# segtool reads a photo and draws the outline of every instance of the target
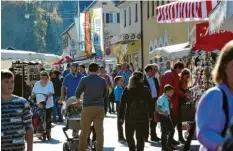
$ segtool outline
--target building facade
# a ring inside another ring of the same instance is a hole
[[[155,57],[149,57],[149,52],[150,52],[157,48],[162,47],[188,42],[189,40],[189,33],[193,27],[196,23],[195,22],[187,23],[157,23],[156,16],[156,7],[170,3],[170,1],[143,1],[143,28],[143,64],[144,66],[149,63],[157,63],[161,68],[165,67],[165,63],[167,59],[163,57],[159,58]]]
[[[118,54],[123,55],[123,60],[120,61],[125,62],[132,63],[135,69],[136,70],[140,68],[141,68],[141,17],[140,1],[120,1],[117,5],[117,6],[120,10],[120,32],[110,40],[113,47],[114,46],[120,45],[121,46],[120,53]]]

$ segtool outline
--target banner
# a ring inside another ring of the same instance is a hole
[[[80,50],[81,52],[85,52],[85,29],[84,31],[85,27],[85,14],[84,13],[80,13],[80,28],[79,35],[80,33],[79,38]]]
[[[85,43],[86,53],[88,54],[92,54],[92,48],[91,35],[91,31],[90,18],[90,14],[91,13],[87,12],[85,14],[85,23],[82,25],[84,25],[85,35]]]
[[[100,8],[96,9],[92,9],[94,10],[91,12],[91,29],[92,43],[93,49],[92,47],[92,52],[95,52],[97,57],[97,58],[102,59],[103,55],[104,46],[103,43],[104,42],[103,35],[103,22],[102,9]]]
[[[192,39],[191,38],[192,43],[191,43],[193,48],[191,49],[194,50],[203,50],[208,51],[217,50],[221,50],[224,45],[230,41],[233,40],[233,33],[227,31],[221,30],[217,33],[213,34],[210,34],[209,29],[209,23],[207,22],[204,23],[196,24],[196,29],[191,33],[194,35],[191,35]]]

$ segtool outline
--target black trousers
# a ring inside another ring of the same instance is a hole
[[[148,123],[146,123],[147,127],[147,129],[145,139],[148,139],[150,133],[151,137],[152,138],[157,136],[156,131],[157,122],[153,122],[155,121],[154,120],[148,121]],[[153,112],[155,112],[155,108],[157,100],[157,98],[153,99],[153,104],[152,109],[153,107]]]
[[[195,133],[196,125],[195,121],[194,124],[193,122],[190,126],[190,128],[188,132],[189,134],[184,146],[183,151],[187,151],[190,150],[190,147],[192,139]]]
[[[119,117],[117,117],[117,123],[118,135],[118,139],[124,139],[125,138],[124,135],[123,130],[123,126],[124,122],[120,121]]]
[[[161,140],[162,148],[166,147],[167,146],[172,142],[174,134],[175,133],[173,124],[172,120],[170,116],[167,117],[162,115],[159,115],[159,117],[161,125],[162,134],[161,135]]]
[[[47,110],[46,108],[46,131],[49,132],[51,131],[51,120],[52,112],[52,108],[48,108]]]
[[[94,127],[94,123],[90,128],[90,130],[88,138],[88,143],[90,140],[90,136],[92,132],[92,141],[95,141],[96,139],[96,133]]]
[[[116,111],[118,114],[118,110],[119,108],[120,102],[116,102]]]
[[[139,151],[144,151],[145,140],[144,135],[145,137],[145,133],[147,129],[146,123],[140,123],[135,124],[125,124],[125,130],[127,143],[129,147],[129,151],[135,151],[136,148],[138,149],[136,150]],[[137,148],[136,145],[135,144],[134,135],[136,131]]]
[[[112,111],[114,114],[115,111],[114,102],[108,101],[108,106],[110,114]]]
[[[177,128],[178,134],[179,139],[183,139],[182,126],[182,117],[181,106],[182,104],[180,100],[179,99],[178,109],[178,113],[176,117],[172,117],[173,123],[176,128]]]

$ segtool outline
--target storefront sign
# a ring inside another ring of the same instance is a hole
[[[209,51],[216,50],[221,50],[224,45],[228,42],[232,40],[233,40],[233,33],[231,32],[226,31],[222,30],[217,33],[213,34],[210,34],[209,31],[209,23],[207,22],[204,23],[196,24],[196,29],[192,34],[194,35],[191,35],[192,39],[191,38],[192,43],[191,43],[193,48],[191,49],[196,50],[204,50]]]

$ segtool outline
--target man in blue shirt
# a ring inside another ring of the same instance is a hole
[[[76,89],[78,86],[80,81],[84,75],[79,72],[79,64],[77,63],[72,63],[71,67],[71,71],[64,79],[62,88],[61,93],[62,91],[61,98],[63,100],[68,100],[70,97],[75,96]]]
[[[117,74],[117,76],[122,76],[124,81],[124,87],[127,87],[129,80],[130,76],[131,78],[132,72],[131,71],[127,69],[127,65],[129,65],[127,63],[123,63],[121,67],[122,68],[121,71],[120,70]]]
[[[156,106],[156,110],[159,114],[159,117],[161,125],[162,134],[161,137],[162,151],[167,151],[176,150],[176,147],[172,145],[172,143],[173,137],[175,132],[171,117],[171,107],[170,98],[173,96],[174,92],[174,87],[173,87],[170,85],[165,85],[164,90],[164,94],[158,98]]]

